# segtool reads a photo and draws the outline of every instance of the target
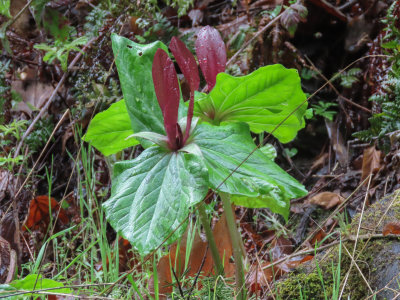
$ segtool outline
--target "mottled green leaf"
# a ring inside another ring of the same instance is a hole
[[[287,218],[289,214],[289,201],[291,199],[303,196],[308,193],[301,184],[283,170],[259,149],[252,152],[256,147],[251,137],[248,125],[244,123],[234,123],[221,126],[214,126],[206,124],[198,125],[194,132],[193,143],[198,145],[204,158],[209,171],[209,180],[211,188],[231,194],[232,203],[252,208],[267,207],[274,212],[278,213]],[[248,158],[244,163],[241,162]],[[234,171],[233,175],[229,175]]]
[[[189,208],[202,200],[208,191],[208,171],[202,159],[194,154],[181,152],[167,152],[157,146],[146,149],[140,156],[133,160],[116,163],[114,167],[114,173],[112,183],[112,197],[103,204],[107,219],[116,231],[132,243],[135,248],[144,256],[157,247],[167,238],[169,243],[180,237],[185,230],[185,226],[180,226],[189,213]]]

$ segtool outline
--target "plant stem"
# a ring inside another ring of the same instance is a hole
[[[209,246],[212,256],[214,263],[216,269],[217,275],[222,275],[224,272],[224,268],[217,247],[212,230],[211,229],[207,215],[205,209],[204,202],[200,202],[197,208],[198,208],[198,213],[200,221],[204,229]]]
[[[240,242],[241,236],[236,225],[236,224],[232,209],[229,194],[221,192],[220,195],[223,205],[226,216],[227,224],[232,244],[233,250],[233,254],[235,262],[236,280],[236,284],[237,298],[235,299],[242,300],[246,300],[246,294],[244,276],[244,269],[243,264],[241,244]]]

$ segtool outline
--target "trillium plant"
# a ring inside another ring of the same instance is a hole
[[[105,155],[117,153],[123,149],[140,143],[145,150],[135,159],[114,163],[111,196],[103,205],[107,219],[115,230],[130,242],[141,255],[147,255],[163,243],[169,244],[181,237],[186,229],[188,216],[192,212],[197,212],[204,228],[218,273],[223,273],[223,266],[215,245],[203,202],[210,188],[221,197],[226,214],[236,267],[236,281],[239,298],[244,298],[244,277],[240,246],[241,242],[230,204],[254,208],[266,207],[288,219],[290,199],[304,196],[308,191],[274,162],[274,152],[269,144],[258,149],[250,133],[270,132],[283,143],[290,142],[305,125],[304,116],[307,108],[306,97],[301,88],[300,79],[296,70],[286,68],[279,64],[262,67],[247,76],[235,77],[224,73],[226,62],[225,45],[217,30],[207,26],[200,30],[195,44],[197,61],[185,44],[176,37],[172,38],[169,47],[173,58],[164,44],[158,41],[147,45],[138,44],[117,35],[112,35],[112,44],[124,98],[96,116],[92,121],[84,138]],[[184,103],[173,59],[176,61],[190,88],[190,100]],[[199,92],[200,82],[198,63],[205,80],[207,93]]]

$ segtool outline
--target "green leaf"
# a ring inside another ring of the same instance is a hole
[[[137,133],[144,131],[147,132],[153,132],[165,135],[165,132],[162,113],[155,94],[152,76],[152,64],[155,53],[159,47],[168,52],[168,48],[162,42],[158,41],[144,45],[138,44],[126,38],[113,34],[111,37],[113,50],[122,90],[130,118],[133,131]],[[178,120],[185,116],[187,109],[181,97],[178,116]],[[148,147],[152,144],[146,141],[140,140],[144,147]]]
[[[172,242],[182,235],[186,226],[179,226],[185,219],[189,212],[189,208],[202,200],[206,195],[208,188],[208,171],[201,158],[193,154],[181,152],[167,152],[158,146],[149,148],[142,152],[140,156],[133,160],[116,163],[114,167],[114,173],[112,183],[112,197],[103,204],[107,219],[116,231],[132,243],[135,248],[144,256],[160,245],[171,234],[168,243]]]
[[[163,122],[163,117],[157,101],[154,89],[152,77],[152,64],[155,53],[158,48],[168,51],[167,47],[160,41],[145,45],[138,44],[126,38],[114,34],[111,36],[112,42],[112,46],[115,58],[115,62],[117,67],[122,89],[131,121],[132,127],[134,132],[148,131],[165,134]]]
[[[83,140],[89,143],[103,154],[106,156],[116,153],[126,148],[137,145],[139,142],[135,139],[131,138],[127,139],[126,138],[133,134],[124,99],[112,104],[107,110],[106,110],[96,115],[90,123],[87,132],[83,138]]]
[[[41,289],[58,288],[53,290],[48,290],[45,292],[54,293],[72,294],[72,290],[68,288],[59,288],[64,287],[63,283],[51,279],[43,278],[42,279],[42,275],[31,274],[20,280],[15,280],[8,285],[20,291],[32,291]],[[15,296],[10,299],[17,299],[22,296]],[[32,293],[36,296],[39,296],[39,294]],[[29,296],[29,294],[23,296]],[[10,292],[10,296],[12,295]]]
[[[224,73],[217,74],[217,83],[213,90],[208,95],[197,93],[197,97],[195,105],[195,114],[199,116],[205,121],[215,124],[227,122],[245,122],[249,124],[251,132],[259,133],[264,131],[271,132],[287,117],[289,118],[273,132],[274,136],[284,143],[291,141],[296,135],[298,131],[305,127],[304,115],[307,108],[306,97],[301,88],[300,78],[296,69],[287,69],[281,65],[277,64],[260,68],[247,76],[239,77],[234,77]],[[299,105],[301,107],[296,110]]]
[[[209,172],[209,181],[212,188],[222,192],[226,192],[232,195],[231,199],[235,204],[253,208],[268,207],[274,212],[281,214],[287,219],[289,212],[289,201],[291,199],[303,196],[308,193],[303,186],[278,166],[266,155],[261,150],[256,150],[249,158],[246,162],[242,163],[256,147],[251,137],[248,125],[244,123],[236,123],[223,126],[214,126],[207,124],[198,125],[193,134],[193,143],[197,144],[200,148]],[[221,184],[235,169],[235,171],[221,186]]]

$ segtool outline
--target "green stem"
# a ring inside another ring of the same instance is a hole
[[[218,275],[222,275],[224,272],[224,268],[217,247],[214,237],[213,233],[210,226],[208,217],[206,213],[204,203],[200,202],[198,206],[197,205],[199,218],[205,232],[206,236],[212,256],[216,270]]]
[[[242,253],[241,245],[240,241],[241,237],[236,224],[231,205],[230,198],[229,194],[221,192],[220,195],[223,205],[226,216],[227,224],[232,244],[233,250],[233,254],[235,262],[236,280],[236,286],[237,298],[235,299],[241,300],[245,300],[246,298],[245,281]]]

